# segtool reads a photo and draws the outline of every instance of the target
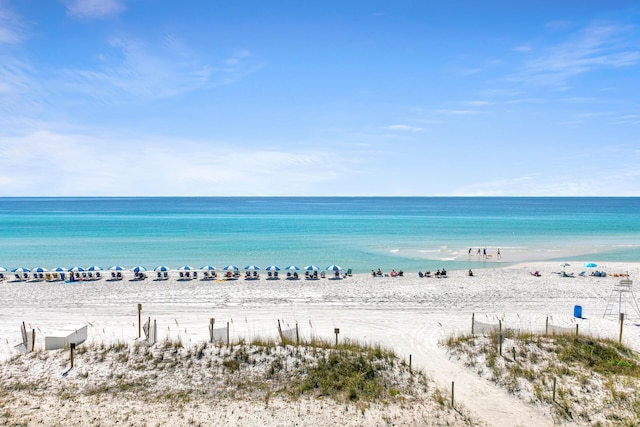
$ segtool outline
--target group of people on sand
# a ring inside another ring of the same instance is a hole
[[[401,270],[396,271],[394,268],[390,273],[383,273],[379,267],[376,272],[376,270],[372,270],[371,273],[373,277],[400,277],[404,275],[404,272]]]
[[[431,277],[435,276],[436,278],[447,277],[447,273],[446,269],[443,268],[442,270],[438,270],[434,273],[432,275],[431,271],[427,271],[424,273],[421,271],[418,272],[419,277]]]
[[[494,256],[492,255],[487,253],[487,249],[486,247],[482,249],[478,248],[476,252],[476,256],[482,256],[483,259],[491,258]],[[497,259],[501,259],[501,253],[500,248],[497,248],[496,257]],[[471,256],[472,252],[473,252],[473,248],[469,248],[468,252],[468,256]]]

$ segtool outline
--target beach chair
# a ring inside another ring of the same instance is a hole
[[[197,279],[197,275],[198,276],[196,271],[195,270],[192,274],[192,278],[195,280]]]
[[[320,277],[324,279],[325,277],[326,279],[326,275],[324,271],[322,271],[320,275]]]
[[[94,280],[93,273],[91,272],[90,271],[87,275],[88,280]]]
[[[346,272],[346,276],[350,276],[348,277],[352,276],[352,269],[350,268],[348,268]]]
[[[278,271],[274,271],[273,274],[274,279],[278,279],[279,278],[278,273]]]
[[[179,280],[185,280],[185,276],[184,272],[180,271],[182,272],[179,272]]]
[[[259,275],[257,271],[253,271],[253,274],[252,275],[254,279],[259,279]]]
[[[122,280],[123,278],[122,274],[121,272],[117,272],[116,275],[116,280]]]
[[[267,275],[268,273],[267,279],[272,279],[273,277],[273,273],[271,271],[268,271]]]
[[[4,281],[5,280],[5,276],[4,273],[0,273],[0,281]]]
[[[57,272],[53,272],[55,273],[52,273],[52,281],[57,281],[61,280],[59,278],[59,274]]]
[[[65,281],[66,279],[66,275],[65,273],[61,273],[59,274],[60,278],[61,281]]]
[[[111,272],[111,279],[113,280],[117,280],[117,277],[116,272]]]
[[[98,270],[95,274],[95,279],[97,280],[101,280],[102,277],[100,272]]]
[[[164,280],[168,280],[169,279],[168,272],[163,272],[163,278]]]
[[[162,272],[157,272],[157,280],[162,280]]]

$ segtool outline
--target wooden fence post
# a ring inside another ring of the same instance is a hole
[[[548,332],[549,328],[549,318],[547,315],[546,319],[545,328],[545,334],[548,335],[549,331]]]
[[[138,338],[141,338],[141,316],[142,304],[139,303],[137,306],[138,312]]]
[[[623,330],[624,318],[625,314],[624,313],[620,313],[619,316],[620,323],[619,342],[620,344],[622,341]]]
[[[503,321],[499,320],[499,334],[498,338],[499,342],[499,355],[502,356],[502,322]]]
[[[454,400],[455,385],[454,381],[452,381],[451,386],[451,406],[454,407],[455,407],[455,398]]]
[[[74,352],[76,345],[75,343],[71,343],[70,346],[70,365],[72,369],[74,366]]]
[[[474,329],[475,317],[475,313],[472,313],[472,321],[471,330],[471,334],[474,335]]]

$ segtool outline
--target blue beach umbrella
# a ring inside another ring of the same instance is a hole
[[[57,267],[52,271],[57,272],[65,272],[68,270],[65,268],[61,267]]]
[[[585,267],[592,268],[598,267],[597,266],[597,264],[592,262],[585,264]]]
[[[290,265],[286,267],[286,270],[295,271],[300,270],[300,268],[298,266],[294,265]]]
[[[201,270],[210,271],[216,270],[216,267],[211,265],[205,265],[200,267]]]
[[[31,270],[28,268],[22,267],[21,267],[10,270],[14,273],[29,273]]]
[[[123,271],[124,269],[124,268],[118,265],[114,265],[109,268],[110,271]]]
[[[35,268],[30,271],[33,273],[43,273],[49,271],[46,268],[38,267]]]
[[[224,267],[225,272],[226,271],[237,271],[238,269],[238,267],[234,265],[228,265]]]
[[[163,272],[167,272],[169,271],[169,267],[165,266],[166,265],[161,265],[154,268],[154,271],[159,272],[157,271]]]
[[[336,265],[331,265],[326,267],[326,270],[339,271],[343,269],[340,266]]]
[[[305,270],[310,271],[317,271],[320,269],[317,266],[313,265],[309,265],[305,267]]]
[[[8,270],[6,268],[2,267],[0,267],[0,272],[5,272]]]
[[[71,268],[70,267],[69,271],[74,272],[82,272],[86,270],[82,267],[78,266],[75,266]]]
[[[249,270],[254,271],[260,270],[260,267],[256,265],[249,265],[245,267],[245,270]]]
[[[95,265],[93,265],[87,268],[88,271],[103,271],[103,268],[99,266]]]
[[[132,271],[137,274],[138,273],[144,272],[148,270],[143,266],[135,266]]]
[[[281,269],[278,266],[274,265],[270,265],[265,268],[266,271],[278,271]]]
[[[189,271],[193,270],[193,267],[192,267],[188,265],[184,265],[178,268],[179,271]]]

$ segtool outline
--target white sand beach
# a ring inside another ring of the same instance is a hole
[[[349,339],[390,348],[422,370],[446,391],[455,382],[456,401],[479,423],[494,426],[541,426],[554,424],[549,410],[520,400],[475,375],[451,358],[441,343],[449,335],[470,333],[472,318],[489,323],[501,321],[505,327],[544,332],[546,321],[556,326],[578,329],[582,333],[617,339],[619,332],[618,303],[614,304],[611,315],[603,316],[614,286],[621,278],[613,275],[626,274],[633,280],[640,276],[640,263],[599,263],[597,270],[607,271],[607,277],[590,277],[592,270],[583,266],[587,261],[571,263],[565,270],[577,274],[586,270],[586,277],[564,278],[555,273],[563,269],[558,263],[538,262],[475,270],[472,278],[464,271],[450,271],[447,278],[420,278],[417,273],[406,273],[404,277],[373,277],[368,274],[358,274],[338,280],[267,280],[264,271],[259,280],[211,281],[177,281],[177,272],[171,272],[170,281],[154,281],[152,274],[146,281],[130,281],[131,272],[121,281],[100,281],[72,283],[18,282],[6,280],[0,284],[0,296],[3,308],[0,312],[0,356],[4,361],[19,354],[15,346],[21,342],[20,326],[24,321],[28,329],[36,329],[36,348],[44,348],[44,336],[68,324],[88,324],[88,340],[84,345],[136,341],[138,332],[137,304],[142,304],[142,319],[150,318],[158,322],[158,339],[180,340],[186,347],[209,341],[209,320],[214,317],[216,326],[229,322],[231,339],[277,338],[279,320],[284,329],[298,326],[301,336],[335,339],[334,328],[340,328],[338,339]],[[308,413],[331,415],[313,420],[301,416],[301,408],[277,411],[264,420],[264,405],[237,402],[236,414],[242,411],[246,416],[230,421],[225,425],[373,425],[365,420],[351,424],[339,415],[345,407],[308,409],[318,403],[301,402]],[[622,305],[626,316],[623,343],[640,352],[640,319],[628,303]],[[395,413],[394,425],[422,425],[411,411]],[[204,424],[222,411],[233,413],[232,407],[210,407],[198,415]],[[55,414],[59,409],[43,404],[37,412]],[[574,318],[574,306],[582,306],[582,318]],[[42,375],[26,366],[24,375]],[[165,425],[161,418],[148,425]],[[530,275],[532,271],[540,271],[541,277]],[[100,425],[111,425],[107,419]]]

